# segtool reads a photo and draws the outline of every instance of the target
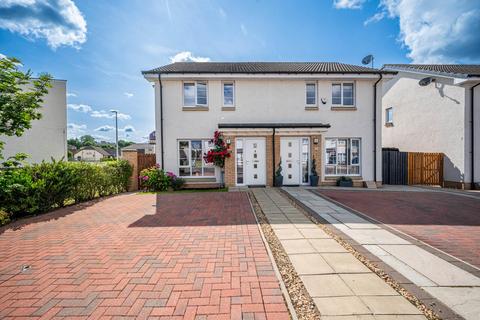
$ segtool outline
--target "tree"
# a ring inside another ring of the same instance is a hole
[[[41,119],[41,114],[39,110],[43,101],[43,96],[47,94],[51,84],[52,77],[48,74],[44,73],[39,75],[38,79],[32,79],[32,74],[30,70],[24,72],[18,69],[21,65],[20,60],[13,58],[0,58],[0,136],[20,136],[27,130],[31,128],[31,121]],[[2,151],[3,151],[4,142],[0,141],[0,159],[3,159]]]
[[[80,136],[80,141],[82,146],[96,146],[97,144],[94,137],[90,135],[85,135],[81,137]]]

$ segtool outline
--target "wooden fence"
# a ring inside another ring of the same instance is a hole
[[[149,167],[155,166],[156,162],[156,155],[154,154],[143,154],[139,153],[138,156],[138,171],[137,176],[140,172],[140,171],[146,168],[151,168]]]
[[[443,186],[444,157],[443,153],[430,153],[408,152],[408,184],[412,185],[416,184],[427,185],[438,185]]]
[[[397,185],[406,185],[408,182],[408,152],[400,152],[397,150],[382,150],[382,176],[384,184]]]
[[[122,153],[122,157],[128,161],[132,165],[133,169],[132,175],[130,178],[129,191],[133,191],[138,190],[139,186],[139,182],[138,180],[139,174],[143,169],[151,167],[156,164],[156,158],[155,154],[146,154],[142,152],[135,150],[124,150]]]

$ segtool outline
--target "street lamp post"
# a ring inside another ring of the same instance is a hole
[[[115,121],[116,139],[116,160],[120,159],[119,158],[119,153],[118,136],[118,111],[116,110],[111,110],[109,111],[115,114]]]

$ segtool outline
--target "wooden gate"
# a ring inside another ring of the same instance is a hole
[[[443,186],[443,173],[444,157],[443,153],[430,153],[408,152],[408,184],[434,185],[438,185]]]
[[[147,168],[151,168],[149,167],[155,166],[156,162],[156,155],[154,154],[145,154],[139,153],[138,156],[138,169],[137,176],[143,169]]]

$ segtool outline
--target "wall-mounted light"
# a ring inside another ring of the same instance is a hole
[[[231,141],[228,137],[226,140],[226,144],[229,145],[231,144]]]
[[[318,138],[314,138],[313,141],[314,144],[318,144],[319,143],[319,139]]]
[[[326,104],[327,103],[327,99],[325,98],[321,98],[321,100],[322,104]]]

